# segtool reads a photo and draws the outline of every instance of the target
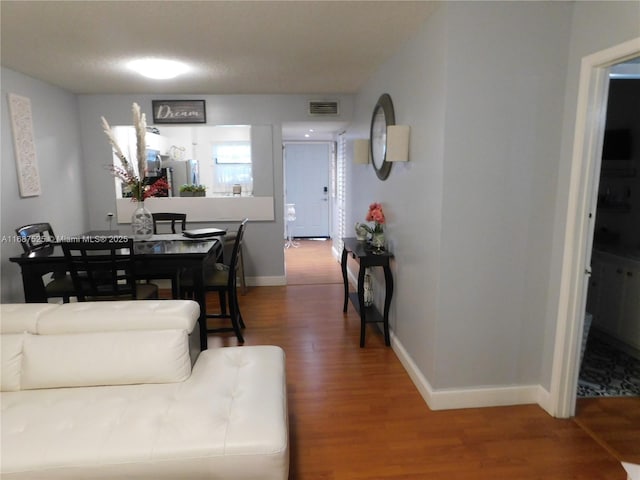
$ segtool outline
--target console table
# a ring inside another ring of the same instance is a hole
[[[364,241],[360,241],[352,237],[342,239],[344,244],[341,259],[341,266],[344,284],[344,301],[343,312],[347,312],[348,301],[351,300],[361,320],[360,347],[364,347],[366,323],[383,323],[384,328],[385,344],[390,347],[388,314],[393,293],[393,279],[390,267],[390,260],[394,255],[386,250],[374,253],[373,248]],[[365,271],[367,267],[383,267],[385,282],[385,297],[383,315],[374,306],[364,307],[364,283]],[[350,293],[347,274],[347,260],[349,254],[359,262],[357,292]]]

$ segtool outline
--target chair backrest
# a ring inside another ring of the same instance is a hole
[[[246,217],[240,224],[237,231],[229,263],[228,265],[230,273],[228,277],[228,288],[235,288],[236,284],[236,274],[231,274],[231,272],[237,272],[239,264],[238,260],[240,251],[242,246],[244,234],[246,226],[248,220]]]
[[[60,242],[71,274],[78,301],[95,300],[136,299],[135,265],[133,253],[133,238],[102,237],[98,238],[81,238]]]
[[[176,234],[176,223],[180,221],[181,227],[181,231],[184,231],[186,228],[186,213],[152,213],[153,223],[153,233],[157,235],[157,228],[158,224],[166,223],[170,223],[172,233]]]
[[[38,223],[25,225],[16,229],[16,233],[19,237],[20,242],[25,252],[28,253],[50,247],[56,242],[56,238],[51,226],[49,223],[44,222],[42,223]]]

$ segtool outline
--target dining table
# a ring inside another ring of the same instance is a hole
[[[211,236],[200,238],[190,238],[180,234],[159,234],[143,240],[134,240],[134,256],[136,264],[136,274],[142,276],[147,272],[175,270],[176,272],[182,270],[192,272],[195,297],[200,306],[199,322],[201,350],[207,350],[206,305],[206,294],[203,282],[203,263],[211,260],[218,261],[222,258],[223,244],[220,238],[226,230],[212,230]],[[25,302],[30,303],[46,303],[47,299],[43,275],[66,269],[66,260],[61,246],[55,241],[52,245],[34,252],[11,257],[10,261],[19,265],[21,269]],[[97,241],[106,236],[125,238],[126,236],[117,231],[90,231],[68,238],[90,238]],[[173,293],[179,289],[172,288]]]

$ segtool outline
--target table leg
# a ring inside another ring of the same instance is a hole
[[[360,348],[364,347],[365,342],[366,320],[366,316],[364,300],[364,286],[365,268],[363,267],[361,261],[358,276],[358,281],[357,290],[361,322],[360,343]]]
[[[347,273],[347,249],[343,248],[341,259],[341,267],[344,285],[344,299],[343,312],[346,313],[348,305],[348,297],[349,289]]]
[[[24,295],[26,303],[47,303],[47,298],[45,285],[42,277],[43,274],[37,269],[30,268],[25,265],[21,266]]]
[[[207,350],[208,346],[206,308],[206,293],[204,288],[202,263],[200,263],[195,267],[193,269],[193,282],[195,298],[200,307],[200,313],[198,322],[200,331],[200,343],[201,351]]]
[[[383,320],[384,329],[385,341],[386,346],[390,346],[389,319],[389,313],[391,301],[393,294],[394,285],[393,282],[393,277],[389,265],[386,265],[383,267],[385,279],[385,286],[386,290],[385,295],[384,309]]]

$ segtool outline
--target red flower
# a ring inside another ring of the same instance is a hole
[[[160,193],[167,192],[169,188],[169,184],[164,178],[160,178],[151,185],[144,187],[142,200],[152,197],[156,196]]]
[[[373,221],[376,225],[381,225],[385,223],[385,218],[382,207],[381,203],[373,203],[369,206],[369,210],[366,216],[366,221]]]

